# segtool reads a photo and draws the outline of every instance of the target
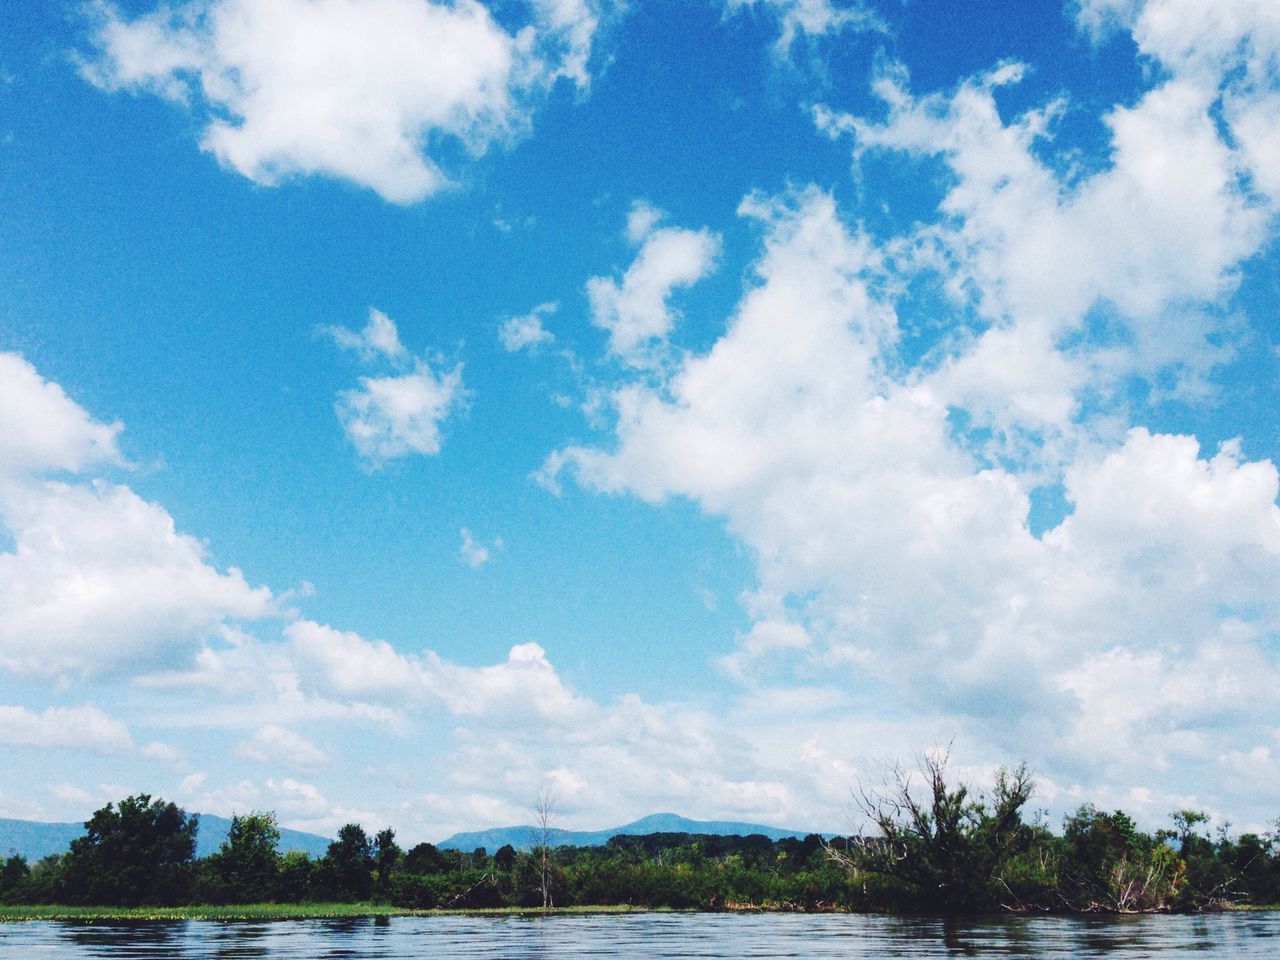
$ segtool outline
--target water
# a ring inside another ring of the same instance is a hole
[[[799,960],[842,958],[1061,957],[1153,958],[1195,954],[1198,958],[1274,958],[1280,956],[1280,911],[1192,916],[990,918],[954,920],[853,915],[791,915],[646,914],[536,917],[440,916],[261,922],[186,921],[133,923],[85,923],[34,921],[0,924],[0,958],[146,958],[150,960],[201,960],[363,958],[455,960],[561,960],[565,958],[795,958]]]

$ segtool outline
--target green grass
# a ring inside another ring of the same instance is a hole
[[[441,909],[421,910],[369,903],[266,903],[262,904],[117,907],[54,905],[0,905],[0,922],[35,920],[63,920],[96,921],[132,920],[147,921],[197,919],[206,920],[273,920],[392,916],[415,916],[461,914],[476,915],[540,915],[545,912],[538,908],[510,907],[486,909]],[[613,906],[553,908],[548,912],[558,914],[651,912],[648,908]]]

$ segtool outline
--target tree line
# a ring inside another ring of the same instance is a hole
[[[988,910],[1121,912],[1202,909],[1233,904],[1280,904],[1280,832],[1209,835],[1203,812],[1178,811],[1168,828],[1144,833],[1126,813],[1082,806],[1054,833],[1040,816],[1022,816],[1033,785],[1024,768],[1001,774],[990,793],[977,795],[947,780],[944,760],[924,760],[912,776],[898,770],[885,789],[860,794],[868,828],[846,837],[771,840],[763,836],[721,836],[674,833],[615,837],[602,846],[461,851],[421,843],[403,850],[389,827],[371,836],[358,824],[344,825],[322,858],[278,850],[280,833],[273,813],[236,814],[227,839],[213,855],[194,857],[198,820],[171,803],[141,793],[96,811],[67,853],[29,863],[17,855],[0,864],[0,903],[49,903],[103,906],[325,902],[370,902],[422,909],[610,905],[712,909],[743,907],[951,912]]]

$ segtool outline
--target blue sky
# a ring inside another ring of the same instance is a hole
[[[186,3],[7,4],[0,14],[0,756],[0,815],[72,820],[140,789],[213,813],[275,808],[285,824],[326,832],[353,818],[413,840],[526,819],[541,788],[553,791],[564,826],[601,827],[658,810],[844,830],[851,785],[877,781],[885,761],[951,742],[958,772],[980,786],[996,767],[1026,760],[1040,778],[1039,804],[1058,814],[1087,800],[1130,809],[1151,826],[1185,805],[1246,828],[1273,820],[1279,771],[1277,417],[1280,17],[1262,0],[985,3],[734,0],[696,2],[345,0],[196,0]]]

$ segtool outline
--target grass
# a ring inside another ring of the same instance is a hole
[[[118,907],[55,905],[0,905],[0,923],[34,920],[111,921],[214,920],[274,920],[396,916],[448,915],[452,914],[510,916],[540,915],[544,913],[540,908],[509,907],[485,909],[415,909],[368,903],[261,903],[263,904]],[[610,906],[554,908],[546,912],[560,914],[653,912],[649,908]]]

